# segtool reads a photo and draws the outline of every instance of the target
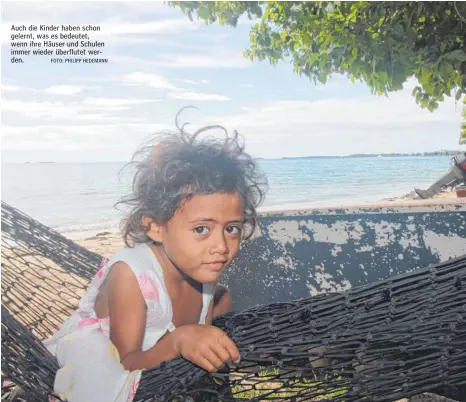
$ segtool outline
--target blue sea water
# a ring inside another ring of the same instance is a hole
[[[427,187],[450,168],[450,157],[444,156],[435,157],[383,157],[258,160],[259,166],[267,176],[269,183],[269,189],[262,209],[286,209],[303,207],[348,205],[370,202],[409,193],[416,187],[421,188]],[[119,177],[119,172],[125,163],[32,163],[30,164],[2,164],[2,199],[20,210],[44,223],[61,231],[86,230],[93,228],[106,228],[115,227],[123,212],[114,208],[114,204],[130,190],[132,177],[130,169]]]

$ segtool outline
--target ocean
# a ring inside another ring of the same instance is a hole
[[[269,182],[269,189],[261,210],[353,205],[368,203],[391,197],[401,196],[411,192],[415,187],[426,188],[450,168],[450,156],[436,156],[434,157],[384,157],[287,159],[271,160],[261,159],[257,161],[259,166],[266,175]],[[125,163],[40,163],[10,164],[4,163],[2,167],[2,200],[63,233],[72,233],[116,229],[119,221],[123,216],[123,211],[114,208],[114,204],[130,190],[132,177],[129,170],[120,176],[119,173]]]

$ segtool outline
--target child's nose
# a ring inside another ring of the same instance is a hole
[[[211,254],[227,254],[229,251],[227,242],[226,237],[223,234],[215,236],[213,246],[212,244],[211,250]]]

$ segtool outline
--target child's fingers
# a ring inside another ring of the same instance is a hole
[[[217,371],[217,370],[211,362],[210,364],[210,361],[203,357],[202,357],[200,362],[195,363],[197,364],[206,371],[212,373]]]
[[[236,345],[227,335],[217,337],[220,344],[221,345],[227,350],[233,362],[239,361],[240,357],[240,354],[238,349]]]
[[[212,345],[211,346],[211,350],[213,350],[219,358],[223,363],[223,364],[228,363],[232,361],[232,357],[229,352],[223,345],[219,342]]]
[[[216,371],[219,368],[225,364],[223,362],[214,351],[209,348],[202,351],[202,358],[209,362],[211,366],[212,366],[214,370],[212,371]]]

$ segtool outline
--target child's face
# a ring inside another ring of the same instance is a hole
[[[197,195],[183,203],[168,223],[160,227],[155,240],[163,243],[165,252],[171,261],[188,276],[201,283],[213,283],[218,281],[222,273],[229,265],[236,256],[240,246],[241,234],[244,219],[242,202],[238,194],[225,194],[218,193],[210,195]]]

